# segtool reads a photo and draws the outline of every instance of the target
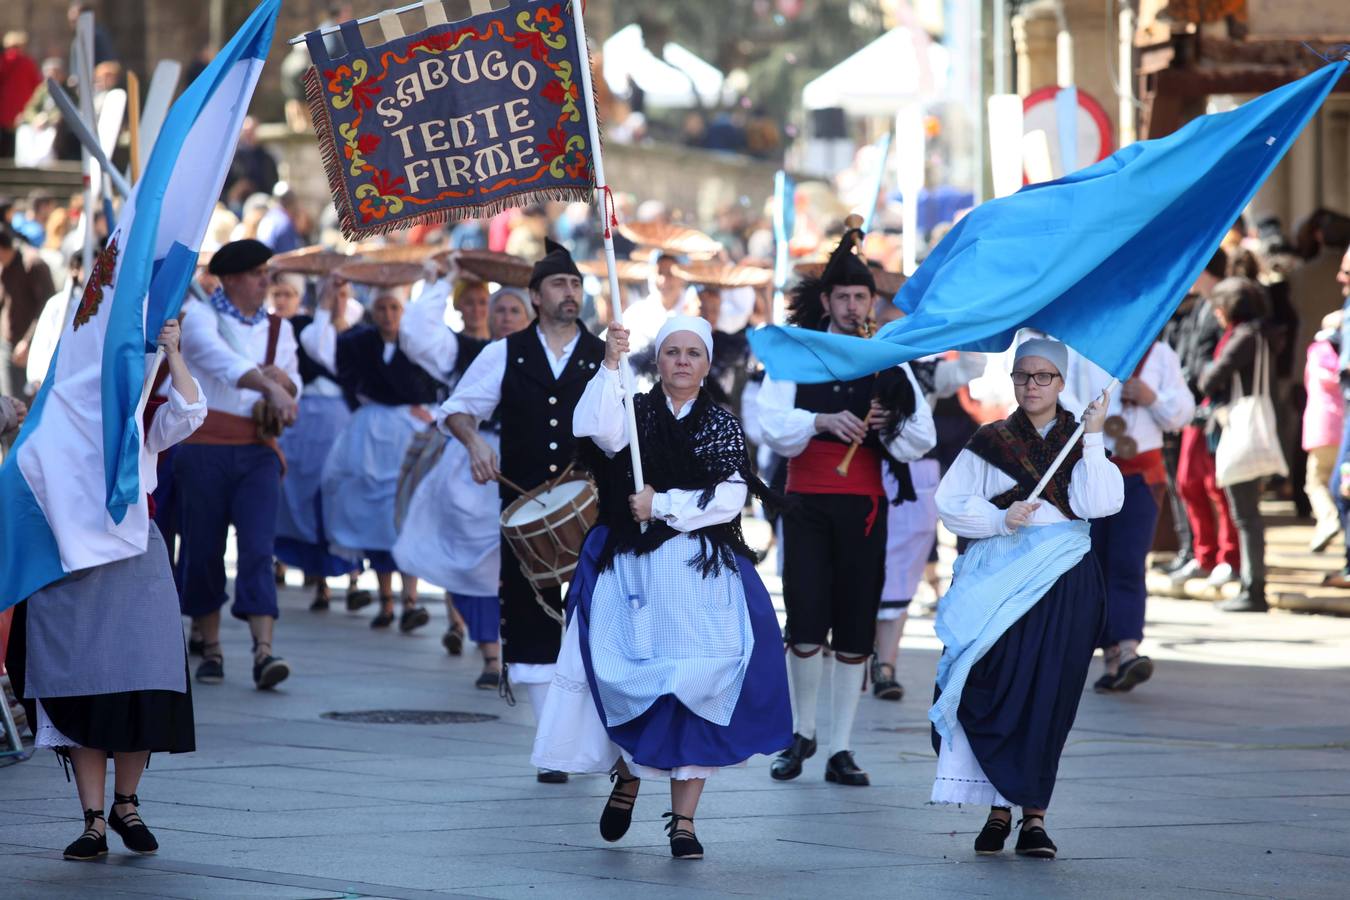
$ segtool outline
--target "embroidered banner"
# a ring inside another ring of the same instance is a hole
[[[353,241],[416,225],[484,215],[542,200],[592,200],[594,185],[587,106],[581,92],[580,66],[590,64],[577,45],[571,4],[514,0],[505,8],[391,40],[376,48],[367,48],[355,21],[340,26],[347,55],[331,59],[318,31],[305,36],[313,61],[305,82],[312,117],[344,234]]]

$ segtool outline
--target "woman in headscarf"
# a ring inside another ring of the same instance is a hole
[[[615,842],[627,832],[642,778],[670,779],[672,811],[666,814],[672,855],[678,859],[701,859],[704,851],[694,832],[694,816],[705,782],[718,768],[740,764],[756,753],[776,753],[792,741],[792,720],[778,622],[740,531],[740,516],[749,492],[766,497],[768,490],[753,472],[739,421],[712,401],[704,387],[713,351],[712,329],[704,319],[676,315],[662,327],[656,339],[659,384],[633,399],[645,486],[635,494],[624,397],[618,369],[630,335],[621,325],[610,326],[605,362],[576,407],[572,425],[600,488],[600,521],[587,538],[568,596],[568,625],[553,684],[541,716],[532,762],[542,768],[574,772],[610,772],[615,785],[599,821],[602,838]]]
[[[974,844],[977,854],[1000,853],[1012,829],[1011,806],[1022,806],[1022,825],[1015,848],[1019,855],[1053,859],[1058,851],[1044,826],[1061,754],[1070,731],[1106,614],[1105,588],[1096,558],[1091,552],[1090,521],[1117,514],[1123,505],[1122,473],[1105,455],[1102,437],[1107,401],[1100,397],[1083,413],[1084,434],[1079,444],[1074,417],[1059,404],[1068,362],[1068,347],[1056,341],[1034,338],[1017,348],[1012,377],[1018,408],[1005,420],[985,425],[971,439],[939,484],[935,503],[947,529],[971,542],[956,565],[953,582],[940,607],[935,629],[945,648],[938,665],[936,700],[929,714],[939,759],[931,802],[990,805],[990,815]],[[1067,455],[1036,499],[1031,499],[1062,450]]]

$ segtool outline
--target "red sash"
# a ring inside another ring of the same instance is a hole
[[[859,447],[851,463],[848,476],[840,476],[836,470],[849,449],[847,445],[834,441],[812,439],[801,454],[789,460],[788,467],[787,491],[792,493],[813,494],[834,494],[882,497],[886,495],[881,475],[881,454],[875,449],[865,445]]]

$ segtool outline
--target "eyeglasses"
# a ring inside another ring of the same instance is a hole
[[[1060,377],[1059,373],[1045,372],[1030,373],[1022,371],[1012,371],[1011,376],[1014,385],[1019,387],[1026,386],[1030,381],[1034,381],[1038,386],[1050,386],[1056,378]]]

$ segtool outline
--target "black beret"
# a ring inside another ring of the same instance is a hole
[[[582,275],[566,247],[546,237],[546,256],[537,262],[533,269],[529,286],[532,290],[537,289],[541,282],[552,275],[573,275],[581,279]]]
[[[226,244],[216,251],[207,268],[210,274],[218,277],[247,272],[268,262],[274,254],[270,248],[262,242],[251,239],[244,239]]]

